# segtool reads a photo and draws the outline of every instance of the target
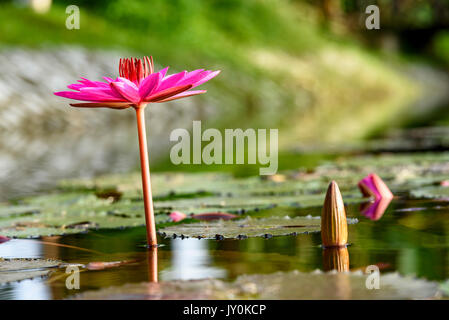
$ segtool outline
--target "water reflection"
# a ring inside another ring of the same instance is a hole
[[[226,277],[227,273],[225,269],[212,266],[212,260],[208,246],[209,245],[209,241],[195,239],[173,239],[171,241],[172,255],[172,262],[171,267],[161,272],[161,276],[162,280],[173,280],[177,279],[182,280],[200,279],[209,278],[221,278]]]
[[[12,286],[14,297],[11,299],[22,300],[47,300],[52,298],[51,292],[44,279],[35,279],[31,280],[25,280],[17,283],[12,284]]]
[[[153,247],[148,250],[148,268],[149,272],[148,281],[151,282],[157,283],[158,281],[158,249],[157,247]]]
[[[375,264],[389,271],[398,271],[404,275],[415,275],[421,278],[441,281],[449,278],[449,245],[447,241],[449,233],[448,215],[449,207],[440,201],[408,200],[400,197],[390,205],[391,210],[378,221],[363,218],[356,224],[348,225],[350,247],[324,250],[320,247],[321,237],[319,233],[295,236],[275,237],[271,239],[255,238],[215,241],[192,239],[160,239],[164,246],[150,252],[140,244],[145,243],[145,227],[116,230],[93,231],[86,234],[49,237],[38,240],[13,240],[0,244],[0,258],[50,258],[72,263],[87,264],[91,262],[132,261],[136,262],[102,270],[87,270],[81,273],[81,290],[68,290],[65,285],[65,275],[62,270],[57,270],[47,279],[39,278],[2,286],[0,292],[0,299],[62,299],[85,291],[123,285],[127,283],[152,282],[148,296],[156,298],[160,295],[158,282],[177,279],[222,278],[232,280],[244,274],[268,274],[280,271],[298,270],[302,272],[311,272],[317,269],[342,271],[351,270],[363,270],[369,265]],[[289,209],[275,208],[266,215],[282,212],[291,216],[305,214],[319,215],[319,208],[303,209]],[[352,297],[343,272],[338,274],[339,283],[335,287],[341,298]],[[348,217],[359,217],[359,204],[348,204]],[[78,250],[89,247],[89,251]]]
[[[33,240],[24,240],[12,239],[11,241],[5,242],[0,245],[0,257],[5,258],[42,258],[44,249],[41,243]]]
[[[0,293],[0,299],[32,300],[51,299],[52,297],[50,289],[46,284],[44,279],[37,278],[35,279],[12,283],[5,286]],[[31,240],[19,240],[13,239],[0,245],[0,257],[5,258],[42,258],[44,249],[41,243]]]
[[[383,215],[387,209],[392,199],[390,198],[379,198],[381,199],[377,199],[373,202],[368,202],[362,203],[360,206],[360,212],[368,218],[375,221],[379,220]]]
[[[333,248],[323,248],[323,270],[328,271],[335,270],[339,272],[344,272],[349,271],[349,255],[347,247],[337,247]]]

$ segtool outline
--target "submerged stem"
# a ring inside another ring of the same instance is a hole
[[[153,247],[147,252],[148,256],[148,266],[149,278],[149,282],[152,282],[157,283],[158,281],[158,257],[157,252],[158,248],[157,247]]]
[[[144,109],[143,107],[136,107],[136,111],[138,132],[140,157],[143,194],[145,213],[146,226],[148,246],[152,247],[157,246],[156,230],[155,225],[153,204],[151,188],[149,165],[147,145],[145,124]]]

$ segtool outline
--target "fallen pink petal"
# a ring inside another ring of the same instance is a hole
[[[11,239],[5,236],[1,236],[0,234],[0,243],[3,243],[11,240]]]
[[[127,260],[125,261],[121,261],[103,262],[101,261],[91,262],[86,265],[86,269],[91,270],[101,270],[113,268],[132,263],[136,262],[136,260]]]
[[[358,184],[360,190],[365,197],[373,197],[374,199],[389,198],[393,198],[393,194],[388,187],[378,175],[373,173],[366,177],[361,180]]]
[[[440,185],[443,187],[449,187],[449,180],[444,180],[440,182]]]
[[[169,214],[170,219],[174,222],[178,222],[184,220],[187,216],[186,214],[178,211],[174,211]]]

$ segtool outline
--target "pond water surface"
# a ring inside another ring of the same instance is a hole
[[[131,262],[111,269],[84,271],[80,273],[80,289],[66,289],[66,282],[67,275],[62,268],[47,278],[37,278],[0,286],[0,299],[62,299],[84,291],[136,282],[148,281],[157,277],[159,281],[217,278],[225,280],[231,280],[242,274],[270,273],[278,271],[300,270],[305,272],[323,268],[323,251],[321,247],[320,233],[304,234],[269,238],[252,238],[241,240],[158,239],[162,245],[157,251],[156,258],[144,247],[145,239],[145,229],[140,227],[111,231],[91,231],[85,234],[51,237],[45,237],[39,240],[22,240],[16,239],[0,244],[0,256],[4,258],[49,258],[61,260],[65,262],[85,264],[100,261],[128,261]],[[431,280],[441,281],[449,278],[449,226],[448,221],[449,203],[444,201],[409,200],[401,198],[395,198],[381,217],[375,221],[363,215],[359,204],[347,206],[347,216],[359,218],[359,223],[349,226],[349,261],[351,270],[362,269],[369,265],[377,264],[382,272],[397,271],[404,275],[412,275]],[[321,208],[292,208],[288,209],[274,208],[273,213],[292,216],[310,215],[320,215]],[[78,247],[77,248],[63,247],[42,243],[50,242]],[[157,263],[157,269],[153,266]]]

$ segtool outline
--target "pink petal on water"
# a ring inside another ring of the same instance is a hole
[[[113,268],[132,263],[136,262],[136,260],[124,260],[126,261],[121,261],[105,262],[99,261],[91,262],[86,265],[86,269],[91,270],[101,270]]]
[[[11,240],[11,239],[5,236],[1,236],[0,234],[0,243],[3,243]]]
[[[374,196],[372,197],[379,198],[380,196],[380,194],[378,193],[372,180],[371,173],[370,175],[362,179],[358,184],[359,188],[363,195],[369,197]]]
[[[393,198],[393,195],[387,186],[377,174],[373,173],[362,179],[358,184],[360,190],[364,196],[371,196],[376,199],[385,198]]]
[[[372,176],[372,180],[377,190],[381,197],[382,198],[388,198],[392,199],[394,197],[392,193],[384,182],[377,174],[373,173]]]
[[[444,180],[440,182],[440,185],[444,187],[449,187],[449,180]]]
[[[174,211],[170,213],[169,216],[173,222],[178,222],[184,220],[187,216],[186,214],[178,211]]]

